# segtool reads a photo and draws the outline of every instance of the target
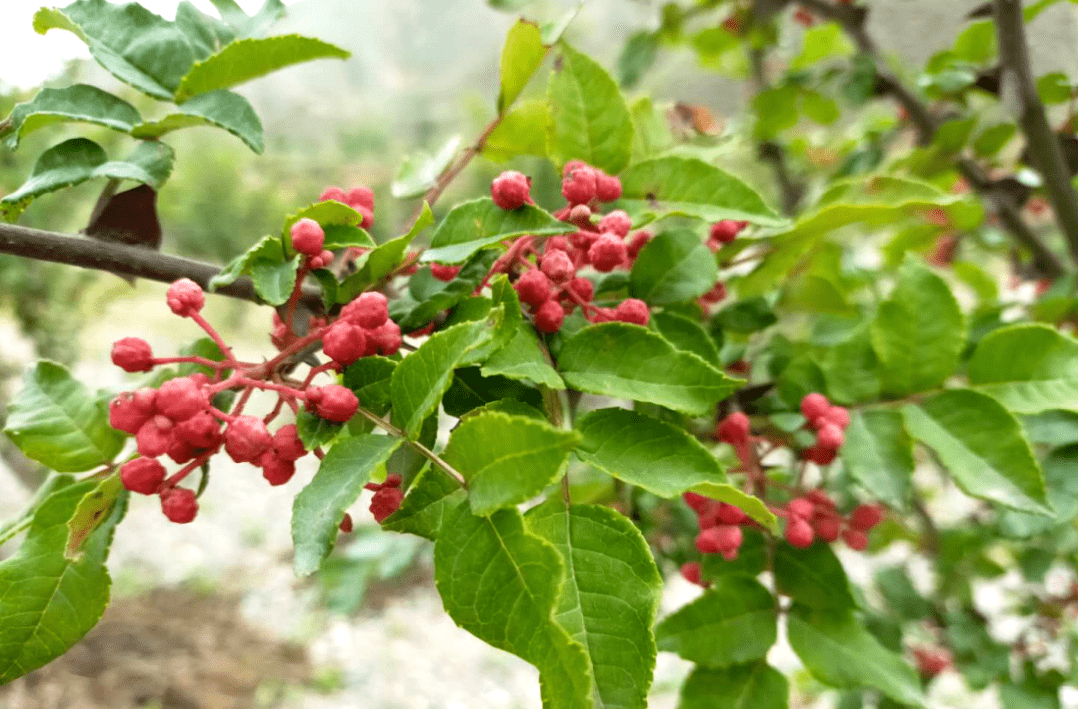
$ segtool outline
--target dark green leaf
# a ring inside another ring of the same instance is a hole
[[[518,325],[517,332],[502,349],[486,360],[481,370],[484,376],[500,375],[512,379],[529,381],[556,390],[564,389],[565,385],[558,373],[549,365],[533,328],[527,323],[522,321]]]
[[[345,369],[343,384],[354,391],[363,407],[380,415],[389,410],[391,403],[391,382],[392,374],[397,365],[397,361],[377,356],[369,356],[361,358]]]
[[[788,544],[777,544],[773,561],[776,587],[779,593],[790,597],[795,601],[811,608],[837,610],[853,609],[855,605],[849,582],[841,563],[829,545],[821,542],[804,549],[797,549]]]
[[[632,267],[630,277],[630,289],[632,295],[654,305],[666,305],[690,301],[709,291],[718,279],[718,270],[711,252],[694,231],[685,229],[660,232],[643,247]]]
[[[905,509],[908,503],[914,466],[912,451],[912,440],[905,428],[901,414],[891,410],[877,410],[854,413],[845,434],[845,442],[842,449],[842,459],[848,472],[876,499],[896,509]]]
[[[297,255],[288,261],[276,261],[259,258],[254,259],[250,264],[250,274],[255,290],[262,299],[271,305],[277,306],[286,303],[294,290],[301,257]]]
[[[718,367],[720,363],[719,356],[719,351],[711,335],[697,322],[685,316],[672,312],[652,313],[649,326],[657,332],[677,349],[695,354],[712,366]]]
[[[344,424],[328,421],[304,409],[299,411],[296,417],[297,434],[307,450],[312,450],[325,445],[332,441],[342,430]]]
[[[1028,414],[1054,409],[1078,409],[1078,341],[1047,325],[1026,323],[1002,328],[988,334],[978,345],[968,365],[968,377],[973,388],[998,400],[1011,411]]]
[[[686,680],[681,690],[679,709],[787,709],[789,690],[788,682],[782,673],[762,661],[750,664],[734,665],[720,669],[711,669],[704,667],[696,667]]]
[[[140,114],[134,106],[114,95],[91,85],[76,84],[71,86],[57,89],[45,88],[39,91],[32,100],[15,106],[0,130],[0,135],[9,135],[5,142],[10,149],[15,150],[21,137],[39,128],[63,122],[85,122],[105,126],[128,134],[142,120]]]
[[[184,128],[204,126],[214,126],[224,129],[241,140],[256,154],[263,153],[263,134],[261,121],[247,99],[235,93],[223,89],[200,95],[183,104],[175,111],[158,120],[140,123],[130,130],[135,138],[154,139],[172,131]]]
[[[409,489],[399,509],[383,522],[382,528],[386,530],[418,535],[432,541],[436,539],[445,519],[465,500],[466,494],[464,490],[441,470],[429,467],[418,476]]]

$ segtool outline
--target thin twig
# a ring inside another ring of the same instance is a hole
[[[468,482],[460,472],[438,455],[421,443],[409,439],[403,430],[392,424],[381,417],[359,406],[356,413],[393,436],[403,439],[405,443],[418,453],[429,460],[460,485],[464,489],[468,489]]]

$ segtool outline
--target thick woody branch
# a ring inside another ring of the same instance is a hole
[[[220,267],[189,259],[164,254],[148,249],[65,234],[0,223],[0,253],[70,265],[89,269],[107,271],[115,274],[169,283],[181,278],[189,278],[207,289],[211,278],[220,272]],[[249,278],[240,278],[231,284],[215,289],[215,293],[262,304]],[[323,309],[318,290],[305,288],[302,302],[316,313]]]
[[[1073,259],[1078,261],[1078,194],[1074,189],[1059,139],[1050,125],[1045,108],[1039,97],[1032,73],[1021,0],[995,0],[994,7],[997,37],[1005,87],[1009,82],[1011,94],[1017,94],[1019,122],[1026,137],[1031,159],[1043,177],[1046,190],[1058,223],[1064,234]]]
[[[834,4],[829,0],[798,0],[800,5],[823,18],[838,23],[861,51],[874,59],[879,85],[903,107],[917,133],[918,141],[922,146],[930,144],[935,135],[938,125],[926,104],[892,72],[885,66],[877,46],[866,28],[867,9],[859,6]],[[971,186],[983,197],[992,203],[1002,224],[1014,240],[1032,253],[1033,264],[1041,275],[1054,278],[1063,274],[1065,269],[1058,256],[1047,247],[1023,219],[1019,207],[1011,197],[997,187],[995,183],[974,160],[958,158],[955,166]],[[1078,263],[1078,251],[1075,243],[1071,243],[1071,252]],[[1078,199],[1073,203],[1078,211]],[[1058,151],[1058,140],[1053,143]],[[1019,5],[1018,0],[1013,0],[1014,4]],[[1029,65],[1025,61],[1026,72]]]

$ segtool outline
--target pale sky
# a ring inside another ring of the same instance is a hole
[[[62,7],[69,3],[65,0],[0,0],[4,16],[0,36],[0,83],[26,88],[34,87],[61,69],[64,61],[73,58],[90,58],[84,43],[68,31],[50,30],[46,35],[38,35],[32,28],[33,13],[42,6]],[[144,7],[168,19],[173,19],[180,0],[139,0]],[[218,16],[210,0],[189,0],[192,4],[205,13]],[[262,6],[263,0],[236,0],[249,15]],[[300,0],[284,0],[286,5],[294,4]]]

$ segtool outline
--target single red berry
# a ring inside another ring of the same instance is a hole
[[[713,288],[699,298],[706,303],[719,303],[727,297],[727,290],[724,282],[717,282]]]
[[[198,512],[198,503],[194,492],[185,488],[173,488],[162,492],[161,498],[162,511],[169,520],[175,523],[182,524],[192,522]]]
[[[702,581],[701,572],[701,564],[697,562],[684,563],[680,568],[681,576],[686,580],[698,586],[707,587],[708,584]]]
[[[723,442],[736,446],[748,443],[750,431],[750,422],[747,416],[741,412],[733,412],[719,422],[715,430],[714,437]]]
[[[923,676],[927,678],[934,677],[950,667],[952,663],[951,655],[944,649],[940,648],[914,647],[912,651],[918,671]]]
[[[608,272],[627,261],[627,248],[623,239],[612,233],[602,233],[589,248],[587,254],[589,261],[594,268],[601,272]]]
[[[263,477],[268,481],[271,486],[278,486],[287,483],[293,476],[295,472],[295,465],[294,461],[286,460],[282,459],[271,449],[263,453],[260,459],[260,466],[263,471]]]
[[[542,257],[540,266],[542,273],[548,277],[554,284],[561,284],[567,282],[575,276],[576,270],[571,259],[565,251],[557,250],[550,250],[548,245],[547,249]]]
[[[788,503],[787,507],[789,514],[802,519],[808,519],[813,516],[815,507],[811,501],[805,498],[796,498]]]
[[[816,507],[828,510],[834,510],[836,506],[834,502],[823,489],[817,488],[806,493],[805,497],[811,501]]]
[[[597,324],[616,321],[615,311],[613,308],[597,307],[588,317],[589,321],[595,324]]]
[[[384,487],[399,488],[403,481],[401,474],[389,473],[381,485]]]
[[[832,424],[836,426],[841,430],[845,430],[848,426],[850,422],[850,416],[848,410],[840,406],[830,406],[826,413],[816,419],[815,423],[817,427],[821,427],[826,424]]]
[[[189,377],[178,377],[165,382],[159,389],[156,399],[156,407],[158,412],[177,422],[187,420],[197,413],[208,408],[210,403],[208,394],[196,381]]]
[[[859,531],[865,532],[869,531],[879,524],[883,518],[883,511],[878,505],[863,504],[857,506],[849,516],[849,523],[852,528]]]
[[[121,466],[120,475],[122,483],[127,490],[147,495],[154,494],[166,477],[165,468],[154,458],[139,457],[131,460]]]
[[[587,204],[579,204],[572,206],[567,217],[566,221],[576,225],[583,229],[592,230],[594,227],[591,222],[592,211]]]
[[[111,351],[111,360],[115,365],[128,372],[147,372],[153,368],[153,356],[151,347],[144,339],[133,337],[125,337],[115,342]]]
[[[554,251],[559,251],[568,252],[571,247],[569,240],[563,236],[551,236],[545,242],[544,249],[544,253],[548,254]]]
[[[609,202],[614,201],[620,198],[622,194],[622,185],[618,177],[609,175],[600,170],[595,170],[596,176],[596,198],[602,202]]]
[[[113,399],[109,406],[109,421],[111,426],[116,429],[134,435],[148,419],[154,415],[155,409],[154,405],[157,391],[151,388],[145,388],[132,392],[124,392]]]
[[[528,202],[531,183],[530,178],[517,171],[505,171],[491,182],[491,192],[494,203],[503,210],[515,210]]]
[[[224,437],[225,452],[237,463],[259,461],[260,457],[272,446],[272,439],[262,419],[255,416],[245,415],[237,417],[230,422],[225,430]]]
[[[818,517],[812,521],[812,525],[816,535],[817,536],[827,542],[834,542],[839,538],[841,531],[841,524],[840,520],[833,516],[827,516],[825,517]]]
[[[709,499],[709,505],[698,516],[698,524],[700,531],[723,524],[720,520],[719,516],[721,509],[721,503]]]
[[[564,288],[582,302],[589,303],[593,300],[594,287],[592,283],[589,279],[582,277],[578,277],[571,280]]]
[[[174,426],[172,420],[162,415],[154,415],[145,422],[139,429],[136,435],[137,451],[143,456],[149,458],[155,458],[166,453],[170,448],[172,441],[172,430]]]
[[[353,521],[351,515],[346,512],[339,525],[339,530],[343,533],[351,533],[353,530]]]
[[[272,446],[278,457],[284,460],[289,460],[294,461],[306,455],[306,451],[301,440],[298,435],[296,424],[287,424],[282,426],[273,434],[272,441]]]
[[[802,457],[807,460],[817,465],[823,466],[831,464],[837,456],[837,449],[826,448],[817,444],[802,451]]]
[[[806,548],[812,545],[814,538],[814,533],[812,528],[807,521],[799,517],[788,517],[785,533],[785,539],[793,546],[799,548]]]
[[[691,492],[685,492],[682,497],[686,504],[699,515],[704,513],[709,507],[713,501],[711,499],[699,494]]]
[[[650,312],[648,306],[644,301],[634,298],[630,298],[621,302],[615,309],[615,319],[622,322],[644,326],[647,327],[650,317]]]
[[[347,198],[345,193],[340,187],[332,186],[326,189],[320,196],[318,202],[334,200],[342,203],[342,204],[346,203]]]
[[[196,458],[199,452],[195,447],[174,435],[167,453],[168,457],[178,464],[184,464]]]
[[[366,353],[379,354],[386,356],[392,356],[398,352],[402,343],[402,335],[399,325],[391,320],[386,320],[382,325],[366,331],[367,345]]]
[[[202,309],[205,301],[204,294],[201,286],[189,278],[182,278],[172,283],[169,288],[166,297],[167,304],[174,313],[182,317],[188,317]]]
[[[535,328],[540,332],[551,334],[557,332],[561,327],[564,321],[565,313],[564,309],[560,303],[554,299],[549,299],[536,310],[534,320]]]
[[[747,518],[746,513],[739,507],[726,503],[720,503],[718,509],[717,517],[720,522],[727,525],[738,525],[743,523]]]
[[[531,269],[520,276],[514,284],[520,301],[533,307],[538,307],[551,299],[552,287],[550,279],[539,269]]]
[[[452,281],[459,273],[462,267],[458,266],[446,265],[436,263],[432,263],[430,267],[432,275],[437,279],[444,282]]]
[[[828,422],[820,428],[817,434],[817,445],[823,448],[834,450],[838,450],[844,442],[844,435],[842,430],[837,426]]]
[[[582,252],[587,252],[599,237],[599,232],[587,230],[580,230],[569,235],[568,239],[572,247]]]
[[[340,318],[350,322],[365,329],[372,329],[383,325],[389,318],[387,297],[383,294],[375,291],[369,291],[361,294],[354,300],[345,305],[341,310]]]
[[[842,538],[846,545],[856,551],[864,551],[868,545],[868,540],[867,536],[864,532],[854,529],[847,528],[842,533]]]
[[[800,404],[800,409],[802,413],[808,421],[813,422],[828,412],[831,406],[829,401],[823,394],[817,393],[810,393],[804,396]]]
[[[800,7],[794,14],[794,20],[805,27],[810,27],[814,25],[816,21],[816,17],[810,12]]]
[[[563,180],[561,191],[564,198],[572,205],[586,204],[597,197],[597,182],[595,169],[587,165],[581,163],[577,165],[573,165],[571,169],[568,163],[566,167],[566,174]]]
[[[627,245],[627,257],[631,260],[635,260],[642,249],[655,235],[647,231],[637,231],[630,239]]]
[[[321,256],[325,237],[324,230],[318,222],[309,218],[303,218],[294,223],[290,229],[290,234],[293,248],[299,253],[312,257]]]
[[[735,240],[739,233],[747,226],[747,222],[734,220],[722,220],[710,226],[709,241],[715,242],[719,245],[729,243]]]
[[[334,361],[341,365],[350,365],[364,355],[367,347],[367,339],[363,329],[347,321],[339,320],[327,329],[323,337],[323,352]]]
[[[598,225],[600,232],[609,232],[623,238],[627,236],[631,228],[631,219],[625,211],[621,210],[615,210],[605,215],[600,221]]]
[[[374,207],[374,193],[369,187],[359,186],[350,189],[345,198],[345,203],[356,209],[362,208],[368,210],[373,211]]]
[[[744,539],[740,527],[728,525],[718,525],[701,531],[696,538],[695,543],[697,549],[702,553],[721,553],[726,554],[737,550]]]
[[[196,448],[205,449],[215,447],[221,442],[220,423],[208,410],[204,410],[177,424],[174,429],[174,435],[179,439]]]
[[[381,487],[373,496],[370,505],[370,510],[376,521],[381,523],[389,516],[399,508],[404,495],[398,488],[386,487]]]
[[[321,417],[330,421],[341,423],[348,421],[355,413],[358,408],[359,402],[354,392],[346,387],[335,384],[322,387],[322,397],[316,408],[316,413]]]

